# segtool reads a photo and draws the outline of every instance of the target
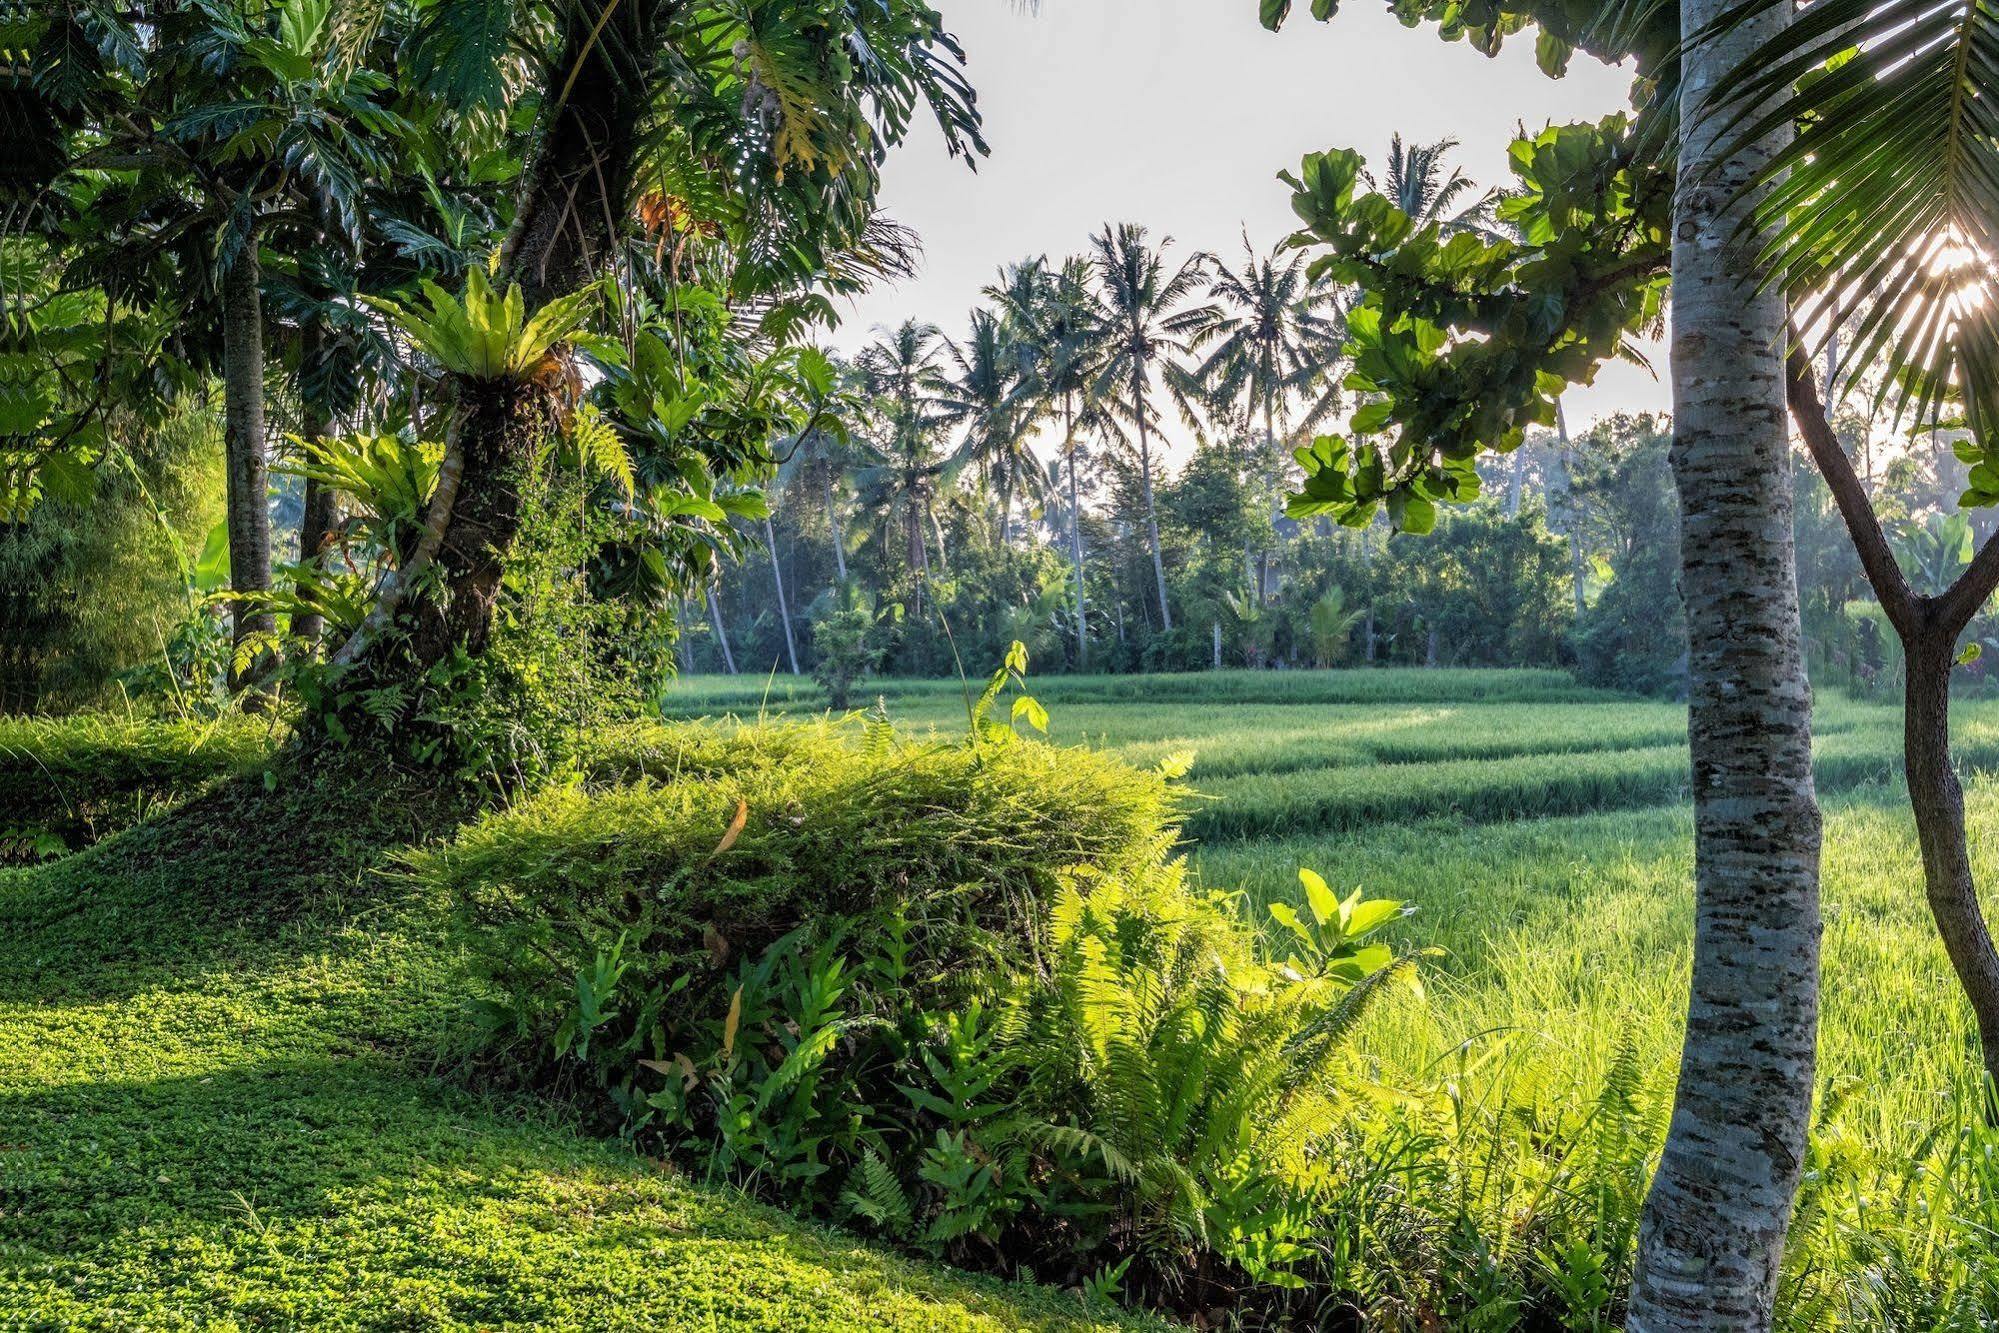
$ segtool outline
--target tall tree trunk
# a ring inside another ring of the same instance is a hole
[[[276,619],[266,600],[272,585],[267,450],[264,395],[264,356],[258,237],[253,233],[245,239],[240,252],[222,275],[223,356],[228,534],[232,591],[255,596],[256,604],[232,603],[233,640],[239,651],[249,636],[274,632]],[[232,661],[231,688],[240,691],[255,678],[255,670],[236,671]]]
[[[334,494],[312,476],[304,480],[297,559],[301,565],[317,568],[323,546],[332,526]],[[319,406],[307,399],[304,403],[301,437],[315,444],[330,433],[331,424]],[[315,643],[324,633],[324,617],[316,613],[301,613],[293,617],[291,628],[294,635],[308,643]],[[302,361],[309,366],[323,355],[323,334],[316,322],[307,325],[303,333]]]
[[[1972,1008],[1987,1072],[1999,1083],[1999,959],[1982,912],[1968,852],[1963,791],[1951,759],[1949,736],[1950,679],[1955,659],[1956,629],[1937,621],[1933,608],[1926,608],[1920,634],[1905,641],[1905,770],[1923,861],[1927,900],[1954,970]]]
[[[1003,553],[1009,550],[1011,534],[1010,523],[1011,518],[1015,463],[1009,460],[1003,465],[1000,480],[1000,513],[999,544]]]
[[[1164,571],[1160,537],[1157,521],[1149,457],[1149,432],[1145,417],[1146,406],[1142,386],[1134,385],[1134,400],[1140,443],[1142,489],[1150,549],[1164,632],[1171,633],[1173,626]]]
[[[1211,622],[1212,660],[1213,669],[1218,670],[1222,669],[1223,663],[1223,642],[1221,624],[1218,620]]]
[[[1073,404],[1069,396],[1065,395],[1065,450],[1068,466],[1067,486],[1070,508],[1071,551],[1075,583],[1075,622],[1078,670],[1086,667],[1088,655],[1084,555],[1082,538]]]
[[[1517,517],[1522,504],[1528,447],[1524,443],[1509,456],[1510,463],[1505,508],[1507,518]]]
[[[589,281],[609,258],[625,206],[641,124],[654,92],[648,73],[665,0],[590,0],[564,8],[563,30],[553,58],[538,72],[544,106],[553,108],[516,186],[514,222],[500,252],[498,284],[520,283],[528,313]],[[445,589],[445,606],[424,608],[416,615],[409,646],[420,663],[436,662],[458,647],[476,655],[485,650],[506,559],[521,526],[520,482],[549,421],[545,397],[511,387],[463,382],[456,385],[455,424],[425,526],[434,538],[410,563],[438,566]],[[377,643],[416,583],[401,577],[387,584],[361,630],[333,656],[336,662],[354,662]]]
[[[1570,558],[1573,607],[1575,616],[1579,621],[1586,611],[1586,562],[1583,550],[1579,507],[1576,502],[1571,467],[1572,448],[1561,401],[1556,399],[1556,423],[1559,446],[1558,467],[1562,482],[1568,543]]]
[[[767,513],[763,523],[784,639],[791,673],[795,676],[801,674],[789,612],[781,566],[776,546],[774,527]]]
[[[716,637],[726,674],[733,676],[737,674],[737,667],[730,648],[714,588],[711,584],[705,591],[711,626]]]
[[[836,490],[829,470],[825,481],[826,507],[831,541],[836,567],[838,583],[844,586],[849,579],[844,550],[844,539],[839,519]]]
[[[1785,316],[1781,294],[1758,285],[1761,237],[1741,225],[1745,186],[1781,141],[1738,145],[1724,115],[1704,115],[1718,80],[1788,20],[1788,9],[1773,9],[1719,39],[1692,40],[1730,7],[1727,0],[1682,0],[1682,136],[1675,203],[1673,271],[1674,470],[1682,513],[1682,589],[1690,642],[1689,732],[1695,809],[1696,922],[1687,1028],[1669,1134],[1641,1219],[1628,1322],[1633,1333],[1769,1329],[1786,1231],[1802,1169],[1812,1100],[1818,1012],[1820,819],[1811,772],[1811,696],[1804,669],[1793,551],[1790,478],[1782,377]]]

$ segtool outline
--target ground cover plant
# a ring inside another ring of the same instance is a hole
[[[273,777],[228,783],[50,863],[0,872],[0,1117],[9,1143],[0,1170],[0,1310],[18,1327],[662,1327],[1044,1330],[1141,1326],[1054,1289],[1012,1287],[925,1265],[760,1207],[733,1189],[709,1186],[578,1127],[568,1110],[451,1076],[447,1054],[469,1035],[468,993],[449,919],[394,873],[393,858],[451,828],[470,811],[428,782],[385,782],[380,772],[319,773],[310,785],[285,765]]]

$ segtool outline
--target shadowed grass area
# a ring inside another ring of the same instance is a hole
[[[440,1063],[462,1029],[468,996],[444,922],[404,879],[382,874],[386,855],[420,835],[446,836],[465,813],[424,785],[334,780],[308,789],[280,766],[277,787],[233,782],[60,862],[0,872],[0,1319],[8,1328],[443,1327],[990,1330],[1138,1326],[1082,1307],[1070,1293],[987,1281],[900,1257],[689,1181],[671,1169],[565,1127],[563,1108],[469,1087]]]

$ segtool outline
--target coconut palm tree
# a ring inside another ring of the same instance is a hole
[[[944,428],[965,431],[955,460],[959,466],[974,466],[997,494],[999,506],[999,538],[1002,549],[1009,544],[1012,501],[1017,485],[1024,479],[1032,488],[1041,476],[1028,447],[1033,416],[1019,394],[1023,361],[1014,339],[1015,331],[994,311],[981,307],[970,314],[970,334],[963,343],[946,341],[945,351],[954,368],[943,377],[934,402],[935,420]]]
[[[1291,426],[1290,409],[1303,395],[1338,381],[1335,372],[1345,335],[1340,292],[1330,282],[1310,277],[1306,253],[1276,251],[1260,257],[1244,236],[1245,263],[1237,270],[1218,260],[1213,260],[1206,317],[1190,333],[1189,345],[1207,356],[1190,374],[1211,409],[1248,424],[1261,417],[1267,446],[1274,451]],[[1308,403],[1297,424],[1308,426],[1331,412],[1337,402],[1323,391]]]
[[[1274,495],[1278,488],[1282,443],[1291,433],[1293,405],[1301,406],[1296,424],[1308,429],[1338,409],[1345,324],[1339,290],[1330,283],[1311,277],[1304,252],[1257,254],[1244,236],[1245,261],[1239,271],[1214,260],[1206,318],[1191,331],[1190,348],[1207,349],[1205,359],[1190,371],[1175,371],[1231,429],[1252,428],[1260,415],[1264,434],[1259,467],[1265,488]],[[1254,558],[1245,544],[1245,563],[1261,567],[1254,581],[1259,598],[1267,594],[1269,555]]]
[[[935,506],[954,469],[951,461],[938,453],[935,399],[945,381],[939,362],[944,337],[936,326],[910,319],[867,346],[855,359],[878,429],[856,439],[862,464],[854,476],[861,515],[884,547],[894,534],[904,541],[907,567],[914,584],[913,606],[920,614],[933,540],[941,557],[944,539]]]
[[[1092,258],[1106,325],[1106,354],[1099,372],[1098,394],[1136,427],[1145,517],[1163,628],[1170,633],[1173,627],[1154,500],[1150,454],[1152,405],[1148,396],[1154,371],[1189,353],[1189,337],[1212,320],[1210,309],[1187,307],[1206,273],[1207,257],[1197,254],[1169,274],[1165,256],[1171,237],[1152,247],[1144,227],[1130,223],[1106,227],[1092,239]],[[1165,384],[1189,417],[1185,380],[1169,376]]]
[[[1059,420],[1062,433],[1060,456],[1066,471],[1067,511],[1075,590],[1075,627],[1078,667],[1088,664],[1088,626],[1079,478],[1083,433],[1094,426],[1108,434],[1117,433],[1096,390],[1106,350],[1105,315],[1091,286],[1091,265],[1083,257],[1071,257],[1052,270],[1044,256],[1012,268],[987,293],[1019,331],[1024,366],[1018,394],[1035,416]]]
[[[1387,196],[1420,227],[1435,222],[1444,236],[1463,231],[1485,231],[1494,221],[1494,211],[1500,195],[1489,190],[1455,212],[1450,210],[1467,192],[1477,188],[1474,182],[1446,158],[1459,146],[1457,139],[1446,138],[1427,144],[1407,144],[1399,133],[1392,135],[1384,171],[1380,180],[1363,171],[1368,184]]]

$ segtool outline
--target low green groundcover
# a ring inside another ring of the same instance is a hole
[[[970,1276],[791,1218],[606,1139],[579,1132],[567,1107],[466,1081],[441,1055],[467,1042],[468,983],[450,921],[407,877],[380,872],[424,837],[449,833],[467,814],[447,795],[372,773],[323,772],[312,782],[281,761],[270,791],[260,775],[222,784],[60,860],[0,872],[0,1325],[9,1328],[565,1328],[1006,1330],[1139,1327],[1107,1305],[1084,1306],[1076,1293]]]

